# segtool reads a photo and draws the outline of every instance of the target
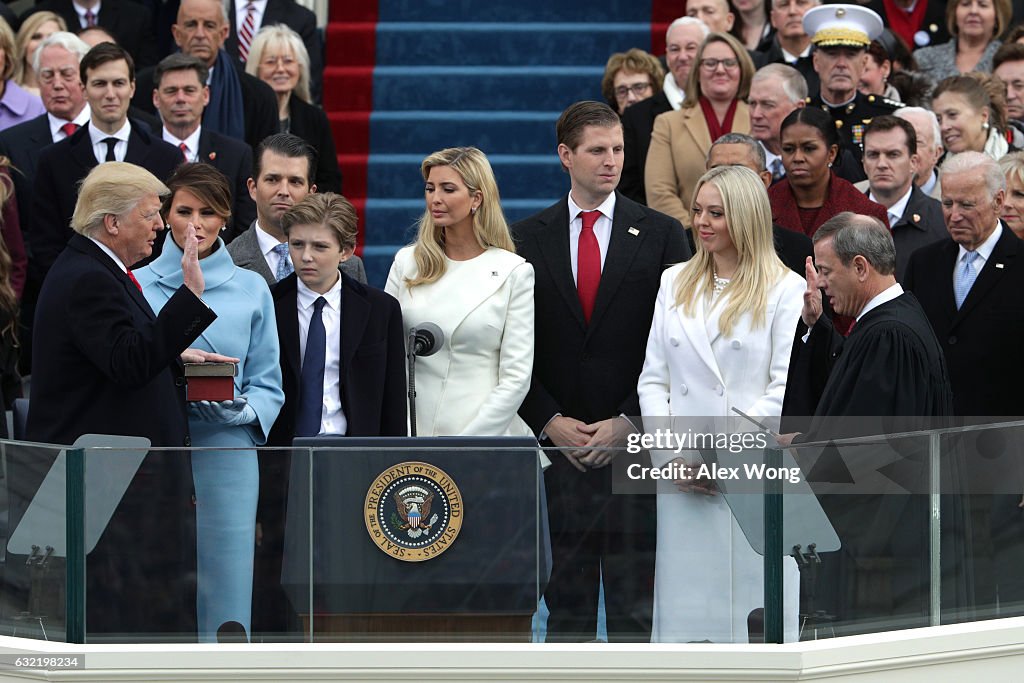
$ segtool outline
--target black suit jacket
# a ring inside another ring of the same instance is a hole
[[[896,253],[896,277],[898,281],[903,282],[911,255],[919,248],[928,244],[949,239],[949,234],[946,228],[940,202],[922,192],[918,186],[914,185],[903,215],[892,227],[893,237]]]
[[[618,415],[639,415],[637,380],[642,369],[661,273],[667,267],[691,257],[682,226],[677,220],[633,202],[619,193],[616,202],[611,236],[590,324],[585,322],[575,286],[570,261],[568,204],[566,199],[512,226],[518,253],[533,265],[535,272],[535,359],[531,387],[518,413],[538,436],[550,419],[558,413],[589,423]]]
[[[786,61],[777,37],[773,37],[766,49],[750,52],[751,56],[757,69],[772,63],[785,64],[795,67],[803,75],[807,83],[809,93],[817,93],[820,89],[820,79],[813,66],[813,61],[810,55],[798,58],[795,64],[790,64]]]
[[[270,86],[257,78],[244,72],[244,67],[236,61],[232,60],[239,78],[242,97],[245,108],[245,142],[255,149],[264,138],[279,131],[277,97]],[[154,88],[153,69],[149,68],[137,72],[136,91],[131,104],[150,114],[157,114],[152,102],[152,92]]]
[[[154,28],[153,19],[150,10],[140,3],[129,0],[102,0],[97,18],[97,24],[111,33],[118,43],[131,54],[137,69],[155,65],[160,59]],[[74,8],[71,0],[44,0],[27,11],[22,18],[36,12],[46,10],[56,13],[63,18],[71,32],[76,33],[81,29],[81,22]]]
[[[341,193],[342,177],[333,136],[328,118],[322,109],[306,102],[293,95],[289,102],[290,132],[312,145],[318,151],[318,160],[315,181],[319,191]]]
[[[776,253],[786,266],[804,278],[806,271],[806,256],[813,256],[813,242],[805,235],[782,227],[773,223],[772,227],[773,233],[773,241]]]
[[[649,98],[628,107],[621,116],[624,139],[624,154],[623,169],[618,188],[619,192],[636,202],[646,205],[646,197],[644,179],[644,170],[655,118],[660,114],[673,110],[663,90],[659,90],[656,94]]]
[[[257,29],[276,24],[285,24],[299,34],[309,55],[310,69],[310,85],[314,101],[319,102],[322,88],[323,60],[323,48],[317,29],[315,14],[309,9],[300,5],[292,0],[268,0],[262,20],[262,24]],[[231,29],[223,48],[241,62],[239,54],[236,21],[236,5],[234,0],[228,2],[228,12]]]
[[[190,446],[183,369],[179,356],[217,316],[183,286],[157,315],[119,267],[88,238],[76,234],[53,266],[54,276],[45,282],[38,302],[34,334],[33,387],[25,437],[40,442],[70,444],[85,433],[143,436],[155,446]],[[87,562],[88,621],[90,633],[186,632],[195,628],[193,582],[195,567],[194,512],[191,503],[191,478],[187,452],[171,451],[147,453]],[[56,451],[18,453],[8,460],[9,490],[19,493],[11,510],[14,525],[41,482]]]
[[[77,201],[78,184],[98,163],[94,153],[88,127],[84,126],[72,136],[43,149],[39,156],[35,185],[33,211],[34,226],[27,234],[35,263],[34,267],[44,276],[74,234],[69,224]],[[145,168],[164,182],[183,159],[180,150],[145,131],[141,126],[133,121],[125,161]]]
[[[245,143],[203,128],[200,132],[198,160],[212,165],[222,172],[229,180],[233,198],[232,215],[226,230],[221,235],[225,242],[229,243],[235,237],[246,230],[256,217],[256,207],[247,189],[247,179],[251,176],[253,165],[252,149]]]
[[[1004,224],[1002,234],[970,290],[961,308],[957,311],[953,289],[954,273],[959,247],[951,238],[921,247],[911,255],[903,285],[920,301],[942,347],[949,371],[953,393],[955,414],[963,416],[1024,416],[1024,366],[1011,360],[1018,356],[1021,341],[1024,336],[1024,244]]]
[[[347,436],[406,436],[407,426],[404,332],[400,306],[396,299],[382,291],[362,284],[341,272],[342,286],[341,347],[341,402],[347,421]],[[290,446],[294,435],[301,370],[299,328],[296,304],[297,276],[293,273],[272,287],[281,352],[281,367],[285,402],[267,440],[270,445]]]
[[[52,140],[47,114],[35,118],[4,130],[0,132],[0,155],[6,156],[11,162],[11,175],[18,203],[19,219],[27,244],[30,239],[29,235],[33,225],[32,215],[34,186],[38,159],[42,149],[52,144]]]

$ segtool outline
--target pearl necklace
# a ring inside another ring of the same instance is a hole
[[[713,271],[713,294],[716,295],[720,294],[731,281],[727,278],[721,278],[716,274],[718,273]]]

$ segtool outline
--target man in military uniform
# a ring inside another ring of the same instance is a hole
[[[857,88],[868,58],[866,50],[872,40],[878,37],[883,29],[882,21],[878,14],[862,6],[845,4],[831,4],[815,7],[807,11],[803,19],[804,28],[813,45],[813,63],[820,80],[820,90],[807,99],[808,105],[819,107],[831,115],[835,123],[843,152],[834,170],[839,175],[853,183],[866,178],[862,165],[864,130],[873,117],[892,113],[902,105],[879,96],[861,94]]]

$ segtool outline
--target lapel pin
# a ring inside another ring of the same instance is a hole
[[[216,152],[210,152],[208,156],[208,157],[210,161],[214,161],[215,160],[217,155]]]
[[[1004,264],[1002,263],[996,263],[995,266],[998,269],[1002,269],[1004,268]]]
[[[915,213],[912,218],[915,223],[921,222],[921,218],[920,214]]]
[[[632,226],[628,228],[628,233],[634,236],[640,235],[639,234],[639,230]]]

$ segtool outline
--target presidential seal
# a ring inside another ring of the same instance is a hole
[[[420,562],[436,557],[452,546],[460,531],[464,512],[461,494],[456,484],[443,470],[427,463],[411,461],[398,464],[386,470],[376,477],[367,492],[364,508],[365,525],[372,541],[380,550],[399,560],[410,562]]]

